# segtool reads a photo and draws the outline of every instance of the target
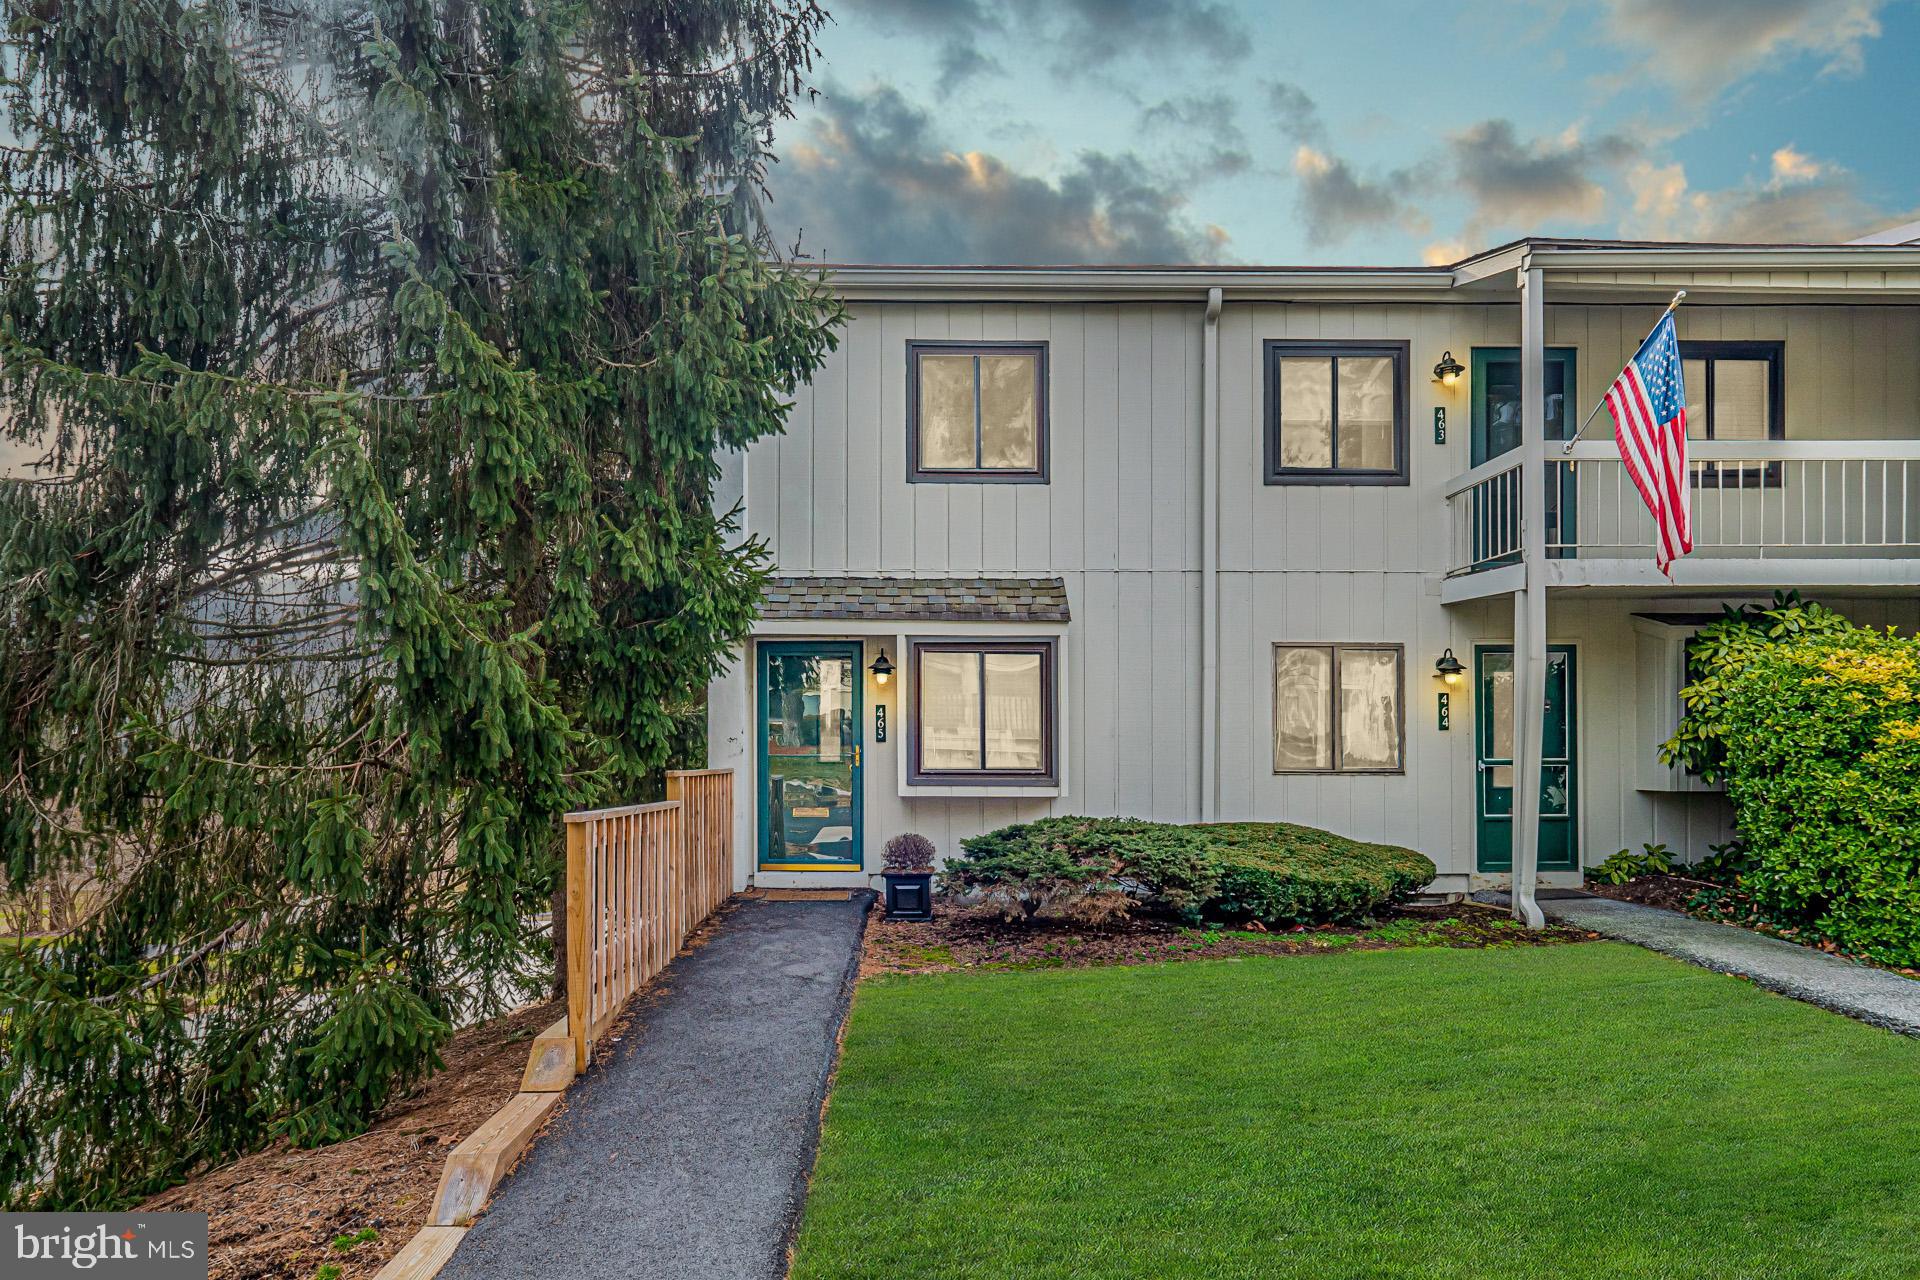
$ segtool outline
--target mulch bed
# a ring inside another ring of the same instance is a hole
[[[1271,932],[1221,925],[1186,927],[1161,919],[1136,916],[1098,927],[1042,918],[1031,925],[1006,921],[990,911],[942,904],[931,922],[886,921],[877,907],[865,937],[861,976],[976,970],[1052,968],[1265,955],[1305,955],[1415,947],[1465,948],[1552,945],[1593,940],[1600,935],[1562,925],[1528,932],[1503,912],[1465,902],[1441,906],[1406,906],[1384,910],[1371,922],[1358,925],[1330,925]]]
[[[141,1204],[137,1209],[207,1212],[211,1280],[312,1280],[322,1263],[338,1265],[340,1280],[371,1276],[407,1243],[424,1222],[448,1153],[518,1091],[533,1036],[564,1014],[562,1003],[536,1005],[456,1033],[443,1055],[446,1068],[386,1108],[368,1132],[354,1139],[317,1149],[293,1149],[282,1142],[206,1172]],[[341,1253],[330,1248],[334,1239],[370,1228],[378,1235]]]
[[[1582,887],[1586,892],[1597,896],[1688,913],[1688,903],[1699,891],[1716,887],[1712,882],[1671,874],[1650,873],[1637,876],[1621,885],[1608,884],[1589,879]],[[1703,914],[1701,918],[1717,918]]]

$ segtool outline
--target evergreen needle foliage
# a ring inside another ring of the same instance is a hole
[[[279,1133],[301,1143],[340,1139],[434,1063],[451,1025],[543,982],[552,957],[530,923],[558,888],[558,814],[640,795],[673,758],[710,676],[753,617],[765,554],[709,508],[718,452],[780,430],[786,397],[830,348],[839,314],[819,278],[780,261],[757,214],[771,125],[804,86],[823,12],[809,0],[306,0],[0,0],[0,454],[24,452],[36,465],[0,483],[0,838],[15,945],[0,950],[0,1195],[12,1208],[107,1207]],[[49,922],[33,904],[61,885],[73,919]]]

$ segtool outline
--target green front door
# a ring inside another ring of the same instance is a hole
[[[1506,872],[1512,869],[1514,780],[1514,682],[1512,648],[1481,645],[1475,649],[1477,769],[1477,868],[1483,872]],[[1549,646],[1541,776],[1539,870],[1574,870],[1578,867],[1576,790],[1575,659],[1571,646]]]
[[[808,642],[759,644],[757,739],[759,834],[758,865],[763,870],[857,870],[862,864],[861,799],[861,649],[857,643]]]
[[[1473,348],[1470,359],[1471,417],[1470,462],[1475,466],[1514,450],[1520,444],[1522,407],[1520,353],[1518,348]],[[1565,440],[1572,426],[1571,414],[1577,413],[1576,354],[1572,348],[1547,348],[1543,353],[1545,439]],[[1489,549],[1519,546],[1519,507],[1503,494],[1488,495],[1476,491],[1473,528],[1476,532],[1475,563],[1487,558]],[[1574,480],[1570,468],[1559,467],[1547,493],[1546,536],[1550,556],[1566,556],[1575,540]],[[1493,563],[1517,562],[1517,556],[1497,558]],[[1559,461],[1557,450],[1549,454],[1550,463]]]

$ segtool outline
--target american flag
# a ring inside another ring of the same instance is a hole
[[[1655,552],[1658,569],[1669,576],[1671,561],[1691,551],[1686,413],[1682,363],[1674,317],[1670,309],[1660,320],[1605,395],[1605,402],[1615,421],[1615,438],[1627,471],[1651,513],[1656,527]]]

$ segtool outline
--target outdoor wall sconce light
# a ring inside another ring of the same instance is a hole
[[[889,659],[883,648],[869,668],[877,685],[882,686],[887,685],[895,669],[894,665]]]
[[[1435,667],[1437,676],[1449,686],[1457,686],[1466,668],[1455,656],[1450,646],[1437,661]]]
[[[1449,388],[1457,383],[1461,374],[1465,372],[1464,368],[1453,356],[1449,349],[1443,353],[1442,359],[1434,366],[1434,376],[1436,381]]]

